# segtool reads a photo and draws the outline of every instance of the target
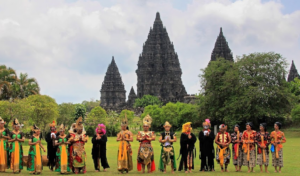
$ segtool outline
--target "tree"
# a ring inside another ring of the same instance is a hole
[[[125,117],[125,112],[129,123],[131,123],[133,120],[134,116],[134,112],[126,109],[124,110],[122,110],[119,116],[120,121],[121,120]]]
[[[295,78],[294,81],[292,81],[288,83],[289,85],[290,92],[296,96],[297,103],[300,103],[300,80],[299,78]]]
[[[299,123],[300,121],[300,104],[297,105],[293,108],[291,112],[292,120],[297,123]]]
[[[75,114],[74,117],[75,115],[74,121],[75,121],[80,117],[84,118],[82,119],[84,120],[86,116],[86,109],[84,105],[80,104],[76,104],[75,110]]]
[[[40,94],[40,89],[38,84],[35,78],[28,78],[28,74],[26,73],[20,73],[19,79],[17,79],[16,83],[13,84],[16,85],[17,85],[19,91],[18,96],[19,98],[23,98],[27,97],[31,95],[35,95]]]
[[[84,105],[86,109],[86,113],[87,111],[88,113],[94,108],[98,106],[100,106],[100,102],[101,101],[92,99],[89,101],[84,101],[83,100],[82,105]]]
[[[0,100],[9,100],[11,97],[13,93],[11,84],[17,80],[17,75],[14,69],[10,68],[11,67],[7,68],[5,65],[1,65],[0,68]]]
[[[33,106],[33,112],[31,118],[29,118],[32,122],[36,124],[42,131],[46,131],[45,130],[49,123],[50,123],[57,118],[59,114],[58,107],[58,106],[55,100],[52,98],[46,95],[32,95],[27,98],[28,103],[32,106]]]
[[[145,107],[149,105],[156,105],[161,106],[162,104],[162,103],[159,99],[158,97],[150,95],[145,95],[141,98],[137,98],[135,101],[134,106],[135,108],[140,107]]]
[[[116,111],[108,111],[107,120],[107,133],[111,135],[109,136],[112,136],[118,133],[120,128],[120,126],[117,126],[120,124],[119,115]]]
[[[106,111],[101,107],[99,106],[94,108],[93,108],[89,114],[88,115],[86,121],[85,119],[85,124],[86,124],[90,127],[95,127],[99,124],[101,123],[106,124],[106,119],[107,115]]]
[[[74,122],[75,106],[74,104],[70,103],[63,103],[59,105],[58,106],[59,115],[57,119],[57,123],[58,125],[63,124],[70,127]]]

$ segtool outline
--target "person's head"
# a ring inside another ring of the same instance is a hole
[[[65,133],[65,127],[62,123],[59,128],[59,131],[61,135],[64,135]]]
[[[150,127],[148,126],[150,125],[144,124],[143,123],[143,127],[144,131],[148,131]]]
[[[55,132],[56,130],[56,128],[54,127],[52,127],[50,128],[51,132]]]
[[[103,124],[98,124],[97,128],[96,129],[96,133],[101,134],[106,134],[106,126]]]
[[[13,121],[13,127],[15,131],[19,131],[21,126],[21,125],[18,120],[18,119],[15,118]]]
[[[5,122],[0,116],[0,128],[4,128]]]
[[[50,130],[51,132],[55,132],[56,130],[56,125],[54,120],[53,122],[49,124]]]
[[[265,123],[261,123],[259,128],[260,128],[261,133],[262,132],[266,132],[267,130],[267,124]]]
[[[240,131],[240,127],[237,123],[234,127],[234,131],[236,132]]]
[[[184,133],[188,133],[192,131],[192,127],[191,124],[193,123],[190,122],[188,122],[182,125],[182,132]]]
[[[247,122],[246,125],[246,129],[249,131],[253,129],[253,123],[251,122]]]
[[[170,123],[169,123],[167,120],[163,126],[165,130],[165,131],[169,132],[171,127],[172,127]]]
[[[283,125],[279,122],[275,122],[274,127],[275,130],[280,130],[282,126]]]
[[[127,126],[123,125],[121,125],[121,129],[125,131],[126,129],[127,131]]]
[[[40,134],[40,130],[38,130],[34,132],[38,137]]]
[[[226,127],[225,129],[226,125],[225,124],[221,124],[219,127],[219,131],[221,132],[225,132],[225,131]]]
[[[82,134],[83,130],[84,129],[77,129],[76,128],[77,134]]]
[[[35,124],[31,127],[31,131],[32,131],[34,135],[39,136],[40,134],[40,130]]]
[[[225,125],[224,130],[227,131],[228,127],[229,126]]]
[[[207,130],[211,127],[211,124],[209,119],[205,119],[205,123],[204,121],[203,124],[202,124],[204,129]]]

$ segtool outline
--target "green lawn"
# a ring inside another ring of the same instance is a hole
[[[296,175],[300,173],[300,154],[299,150],[300,146],[300,131],[289,131],[285,133],[287,137],[287,142],[284,146],[284,167],[281,174],[284,175]],[[118,173],[116,168],[117,158],[118,143],[115,137],[109,137],[108,140],[107,152],[108,160],[110,167],[107,172],[103,172],[97,173],[94,171],[92,158],[91,157],[91,141],[86,144],[87,158],[87,171],[86,175],[106,175],[106,176]],[[219,166],[215,163],[216,172],[208,172],[202,173],[199,172],[200,166],[200,161],[197,156],[195,161],[195,169],[191,175],[199,174],[204,175],[218,175],[220,174],[229,176],[230,175],[249,175],[247,172],[247,168],[243,166],[242,171],[244,172],[238,173],[234,172],[234,167],[231,162],[229,169],[229,173],[221,173]],[[157,140],[153,142],[153,145],[155,153],[155,159],[157,170],[152,174],[159,175],[164,175],[158,169],[158,165],[160,153],[160,146],[157,136]],[[136,168],[136,162],[137,152],[139,144],[136,140],[132,144],[134,164],[134,170],[129,173],[131,175],[135,175],[139,174]],[[269,168],[270,174],[260,174],[259,166],[255,166],[255,173],[250,173],[250,175],[266,175],[274,174],[274,169],[271,165]],[[51,172],[45,166],[42,175],[57,175],[60,173]],[[178,157],[179,147],[179,141],[174,145],[176,153],[176,158]],[[26,166],[20,175],[29,175]],[[27,154],[28,150],[28,145],[24,145],[24,154],[28,155]],[[186,174],[182,171],[182,172],[175,172],[174,176],[175,175],[182,175]],[[198,140],[197,142],[197,155],[199,154]],[[8,175],[13,175],[9,169],[7,176]],[[170,172],[170,166],[167,171]],[[178,160],[177,165],[180,164]]]

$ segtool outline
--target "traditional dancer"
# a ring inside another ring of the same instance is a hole
[[[203,129],[199,134],[200,155],[201,162],[201,166],[200,171],[214,171],[214,141],[215,137],[214,133],[210,130],[211,124],[209,119],[206,119],[204,123],[203,121]]]
[[[191,122],[188,122],[182,125],[182,133],[180,139],[180,147],[181,145],[180,151],[181,159],[179,167],[179,169],[177,170],[181,171],[184,167],[185,173],[191,172],[189,173],[191,173],[194,168],[194,149],[196,152],[195,147],[195,143],[197,139],[195,135],[192,132]]]
[[[58,135],[56,131],[56,125],[54,120],[50,125],[49,123],[50,128],[50,132],[46,134],[45,141],[46,139],[47,145],[47,153],[48,163],[47,165],[52,172],[54,167],[55,166],[56,160],[56,152],[58,147],[55,144],[55,140],[57,135]]]
[[[86,134],[86,130],[85,132],[83,125],[82,117],[79,117],[76,122],[76,123],[70,130],[70,137],[68,141],[69,142],[71,143],[72,147],[72,165],[73,163],[72,167],[74,170],[75,174],[78,174],[82,169],[83,173],[86,173],[86,154],[84,146],[85,144],[88,140],[88,136],[84,135]],[[73,130],[73,134],[72,132]]]
[[[241,171],[242,163],[243,165],[243,158],[242,141],[242,135],[243,135],[240,131],[240,126],[236,124],[234,127],[234,131],[231,135],[232,149],[233,161],[234,167],[235,165],[236,172]]]
[[[5,123],[5,122],[0,116],[0,172],[5,172],[6,169],[9,169],[9,152],[8,139],[10,139],[10,133],[8,129],[4,127]]]
[[[167,121],[166,121],[163,127],[165,128],[165,132],[161,133],[161,135],[159,139],[159,143],[160,142],[162,147],[161,152],[161,154],[159,166],[160,171],[166,173],[166,167],[167,165],[171,165],[172,171],[170,172],[174,173],[175,170],[176,172],[176,167],[175,152],[173,146],[173,142],[176,142],[177,140],[175,134],[176,133],[170,132],[171,124]]]
[[[10,167],[13,171],[15,173],[20,173],[23,168],[23,151],[22,144],[25,140],[24,133],[20,131],[20,128],[21,126],[18,120],[19,119],[14,119],[13,122],[13,131],[11,131],[10,136],[10,140],[7,141],[11,143],[10,146],[10,151],[9,149],[10,155]]]
[[[228,172],[227,168],[229,163],[230,163],[230,159],[231,155],[230,154],[230,150],[229,146],[231,142],[231,138],[228,132],[226,132],[226,125],[222,124],[219,127],[220,131],[217,134],[215,140],[216,145],[217,143],[216,154],[216,159],[218,163],[219,163],[221,167],[221,171],[224,172],[224,163],[225,165],[225,172]]]
[[[137,170],[140,171],[142,170],[142,173],[145,173],[145,166],[147,166],[148,172],[148,173],[152,173],[150,172],[155,171],[154,152],[151,143],[151,141],[154,141],[156,136],[154,131],[149,131],[150,126],[151,128],[152,118],[148,115],[144,117],[143,122],[143,127],[144,131],[139,131],[137,135],[137,141],[141,142],[140,143],[140,146],[138,151],[137,160]]]
[[[282,124],[279,122],[275,122],[274,127],[275,130],[270,134],[272,146],[271,148],[272,154],[272,164],[275,168],[275,172],[277,172],[281,173],[281,169],[283,166],[283,148],[282,144],[286,142],[286,139],[284,133],[281,131],[280,131]],[[279,167],[279,170],[277,170],[277,167]]]
[[[253,126],[252,122],[248,122],[247,124],[246,122],[246,129],[243,133],[242,139],[243,141],[243,147],[242,147],[244,152],[243,156],[243,164],[244,166],[248,166],[248,172],[254,172],[253,169],[255,167],[256,163],[256,152],[255,145],[256,131],[253,130]]]
[[[263,164],[265,167],[265,172],[270,173],[268,172],[269,158],[269,147],[268,147],[270,143],[270,136],[266,129],[267,125],[266,123],[261,123],[260,126],[260,130],[256,135],[257,153],[257,165],[260,165],[260,169],[262,173],[263,171]]]
[[[100,161],[98,160],[101,160],[101,164],[105,172],[108,167],[109,169],[108,161],[107,163],[106,150],[107,137],[106,134],[106,126],[103,124],[99,124],[95,131],[97,133],[93,136],[92,140],[93,146],[92,151],[92,155],[94,163],[94,167],[97,172],[101,171],[100,170]]]
[[[133,136],[132,132],[128,130],[128,122],[126,114],[125,113],[125,118],[122,120],[121,125],[121,130],[117,135],[117,141],[120,141],[118,153],[118,158],[117,156],[118,161],[117,163],[118,171],[121,173],[125,172],[127,173],[133,169],[132,155],[132,151],[130,142],[134,141],[133,140]]]
[[[68,160],[69,153],[68,148],[68,144],[69,146],[70,142],[68,142],[67,134],[66,136],[65,132],[66,128],[65,127],[62,123],[59,128],[59,134],[56,139],[55,141],[55,145],[59,147],[58,148],[56,152],[56,158],[55,171],[57,172],[61,172],[59,173],[64,174],[71,171],[70,168],[70,166]]]
[[[41,142],[40,134],[40,130],[35,124],[31,129],[31,130],[33,133],[33,134],[29,140],[30,149],[29,150],[27,165],[27,170],[30,171],[31,174],[39,174],[41,173],[43,168],[42,159],[42,154],[41,150],[42,148],[45,153],[46,151]]]

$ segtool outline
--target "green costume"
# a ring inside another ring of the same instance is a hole
[[[164,165],[171,165],[173,166],[173,170],[176,171],[176,163],[175,154],[173,146],[173,143],[169,142],[164,142],[166,143],[161,143],[162,148],[161,149],[161,155],[159,165],[159,170],[163,172],[165,170]],[[166,140],[164,139],[168,138],[172,140],[174,139],[175,133],[169,132],[163,132],[162,134],[161,132],[162,140]]]
[[[58,148],[56,154],[57,160],[56,158],[55,170],[56,172],[65,173],[72,171],[70,170],[69,161],[68,162],[69,156],[68,146],[67,144],[60,144]],[[62,143],[64,140],[64,143],[66,143],[68,140],[65,134],[65,137],[58,136],[57,139],[57,143]]]

